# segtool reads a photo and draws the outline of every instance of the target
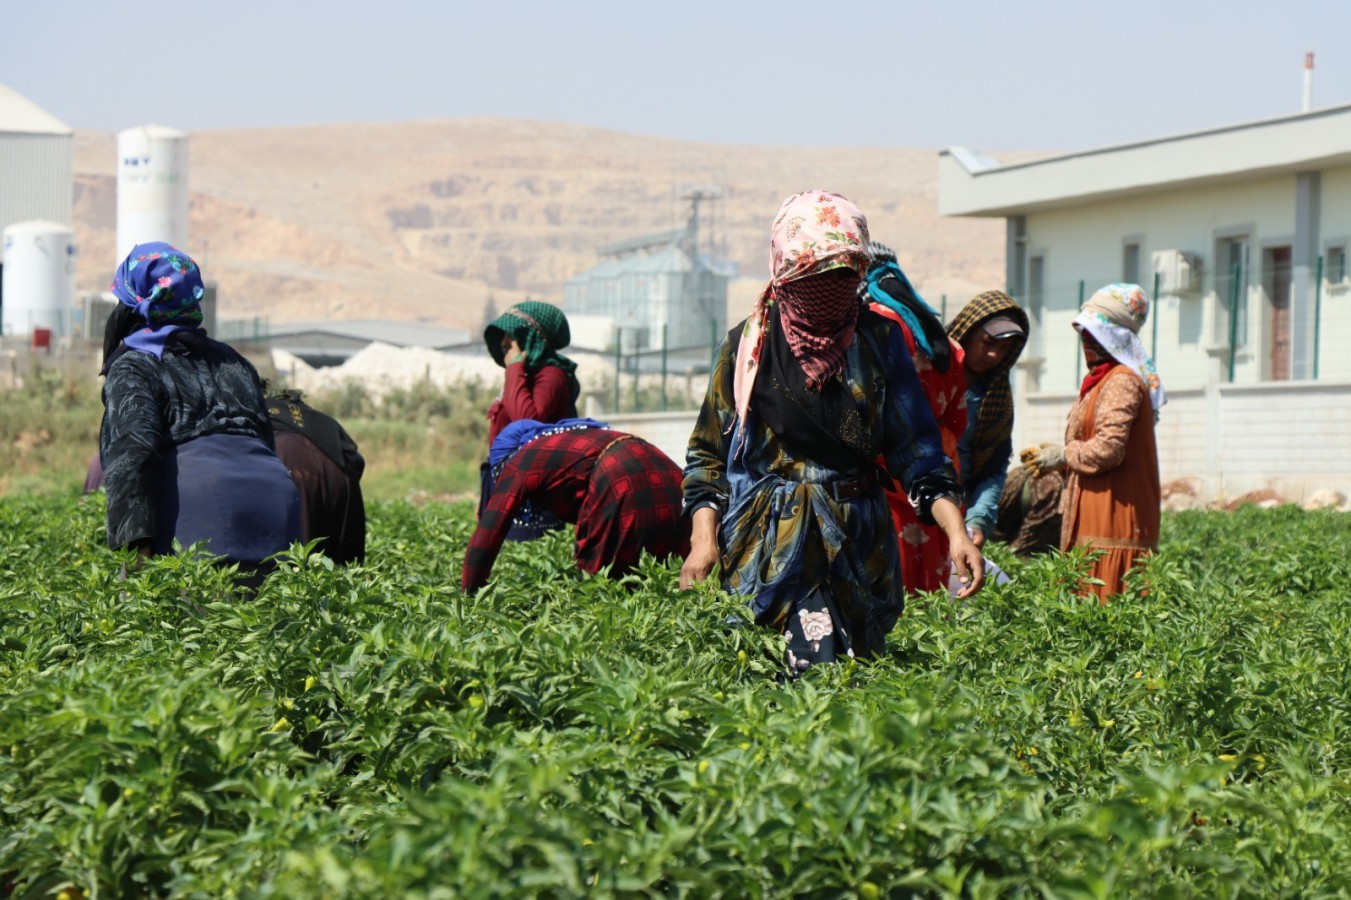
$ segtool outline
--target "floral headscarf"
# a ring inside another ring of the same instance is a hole
[[[199,328],[203,319],[200,303],[204,293],[203,281],[197,264],[186,254],[163,241],[136,245],[119,267],[109,287],[121,304],[135,311],[148,326],[125,337],[126,346],[161,359],[168,337],[175,332]]]
[[[1142,288],[1135,284],[1115,283],[1101,288],[1090,297],[1073,323],[1076,330],[1087,330],[1108,353],[1120,363],[1134,370],[1148,388],[1151,404],[1156,414],[1168,400],[1154,363],[1138,337],[1138,333],[1148,317],[1150,303]]]
[[[867,219],[857,206],[839,194],[822,190],[810,190],[789,196],[783,203],[771,227],[770,281],[760,295],[743,331],[738,349],[734,381],[737,421],[744,421],[757,371],[770,310],[778,298],[783,286],[799,279],[845,266],[864,276],[870,261]]]

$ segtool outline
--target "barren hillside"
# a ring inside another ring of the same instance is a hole
[[[868,214],[875,238],[896,247],[912,279],[936,303],[945,291],[954,303],[1003,281],[1003,229],[1000,221],[940,219],[935,212],[936,153],[926,149],[850,149],[725,146],[637,136],[578,126],[490,119],[193,133],[190,146],[191,236],[188,248],[220,284],[223,316],[269,315],[274,321],[374,317],[473,326],[490,294],[500,306],[528,295],[558,300],[564,281],[594,264],[598,245],[679,226],[688,214],[680,193],[690,184],[721,186],[724,198],[711,208],[711,236],[720,255],[737,263],[744,278],[734,283],[731,305],[738,316],[765,276],[768,224],[784,195],[808,187],[827,187],[853,198]],[[115,265],[115,135],[84,133],[76,138],[76,227],[81,251],[80,288],[102,288]]]

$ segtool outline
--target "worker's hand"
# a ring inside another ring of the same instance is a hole
[[[692,545],[690,554],[686,558],[682,566],[680,576],[680,590],[691,589],[694,585],[707,579],[720,558],[716,544],[703,546]]]
[[[983,587],[985,576],[985,568],[983,556],[972,541],[963,534],[955,540],[950,539],[950,557],[953,564],[954,571],[963,587],[957,593],[957,598],[965,598],[973,595]]]
[[[719,511],[710,506],[704,506],[694,511],[692,518],[690,543],[691,549],[682,566],[680,578],[680,588],[684,590],[692,588],[695,584],[708,578],[719,559],[718,533],[720,518]]]
[[[1061,471],[1066,467],[1066,463],[1063,445],[1053,444],[1044,444],[1037,447],[1029,447],[1020,452],[1020,457],[1023,467],[1035,476],[1039,477],[1050,472]]]
[[[526,358],[524,352],[515,339],[509,335],[504,337],[502,344],[502,348],[504,352],[504,366],[523,361]]]
[[[125,580],[129,574],[136,572],[153,556],[153,551],[149,540],[132,542],[127,548],[136,551],[136,556],[124,564],[120,571],[120,580]]]
[[[982,550],[986,539],[984,532],[979,528],[967,528],[973,545],[979,550]]]

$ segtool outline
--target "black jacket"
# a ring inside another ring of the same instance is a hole
[[[162,359],[121,346],[111,361],[103,391],[105,410],[100,433],[100,451],[106,480],[108,545],[115,549],[150,538],[156,533],[153,495],[163,452],[205,435],[228,434],[256,437],[274,449],[273,433],[257,372],[254,367],[230,346],[208,338],[202,330],[177,332],[170,337]]]

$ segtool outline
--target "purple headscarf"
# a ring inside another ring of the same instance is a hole
[[[161,358],[168,338],[174,332],[199,328],[203,318],[200,303],[204,290],[200,269],[189,256],[166,243],[152,242],[135,246],[125,261],[119,266],[110,287],[121,304],[136,311],[147,322],[147,327],[136,331],[124,340],[129,348]]]

